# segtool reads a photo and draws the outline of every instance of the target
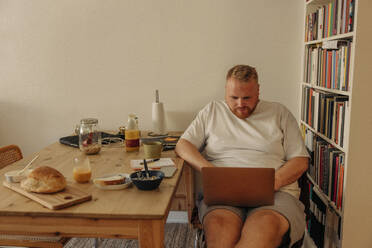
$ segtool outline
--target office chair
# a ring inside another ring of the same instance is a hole
[[[198,215],[198,210],[197,206],[195,206],[192,211],[191,221],[191,225],[195,228],[197,229],[196,234],[196,236],[194,242],[194,248],[206,248],[206,242],[204,233],[202,225],[200,222]],[[298,179],[298,183],[301,190],[300,197],[300,201],[304,204],[306,217],[307,218],[309,211],[310,204],[309,201],[309,189],[307,185],[307,183],[306,172],[302,174],[302,176]],[[303,237],[291,246],[290,248],[301,248],[304,240],[304,234]],[[279,248],[289,248],[289,244],[286,244],[286,245],[278,247]]]
[[[52,248],[62,248],[67,242],[70,238],[62,237],[45,237],[20,235],[4,234],[0,234],[0,246],[10,246],[29,247]],[[0,169],[13,163],[23,158],[22,153],[19,147],[15,145],[11,145],[0,148]]]

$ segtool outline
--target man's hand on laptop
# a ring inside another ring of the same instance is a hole
[[[275,175],[275,180],[274,187],[275,191],[277,191],[282,187],[290,184],[298,180],[305,171],[307,170],[308,166],[308,158],[306,157],[294,157],[288,161],[278,169],[276,170]]]

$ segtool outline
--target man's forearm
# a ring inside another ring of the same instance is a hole
[[[177,144],[175,150],[176,154],[182,158],[187,162],[195,169],[199,171],[201,171],[202,166],[203,167],[209,167],[214,166],[204,158],[193,144],[188,141],[184,139],[180,139]]]
[[[306,157],[295,157],[286,162],[286,163],[275,172],[275,186],[274,186],[276,191],[280,189],[282,187],[290,184],[298,180],[305,171],[307,170],[308,166],[308,158]]]

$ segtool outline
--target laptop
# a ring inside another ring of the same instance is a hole
[[[219,204],[224,205],[248,207],[254,207],[266,205],[273,205],[274,201],[274,192],[275,168],[249,168],[227,167],[203,167],[201,171],[202,173],[202,178],[204,201],[207,205],[215,205]]]

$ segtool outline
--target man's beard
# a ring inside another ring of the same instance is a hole
[[[247,106],[248,107],[245,107],[235,108],[234,111],[232,111],[237,117],[241,119],[245,119],[249,117],[251,115],[252,111],[252,109]]]

